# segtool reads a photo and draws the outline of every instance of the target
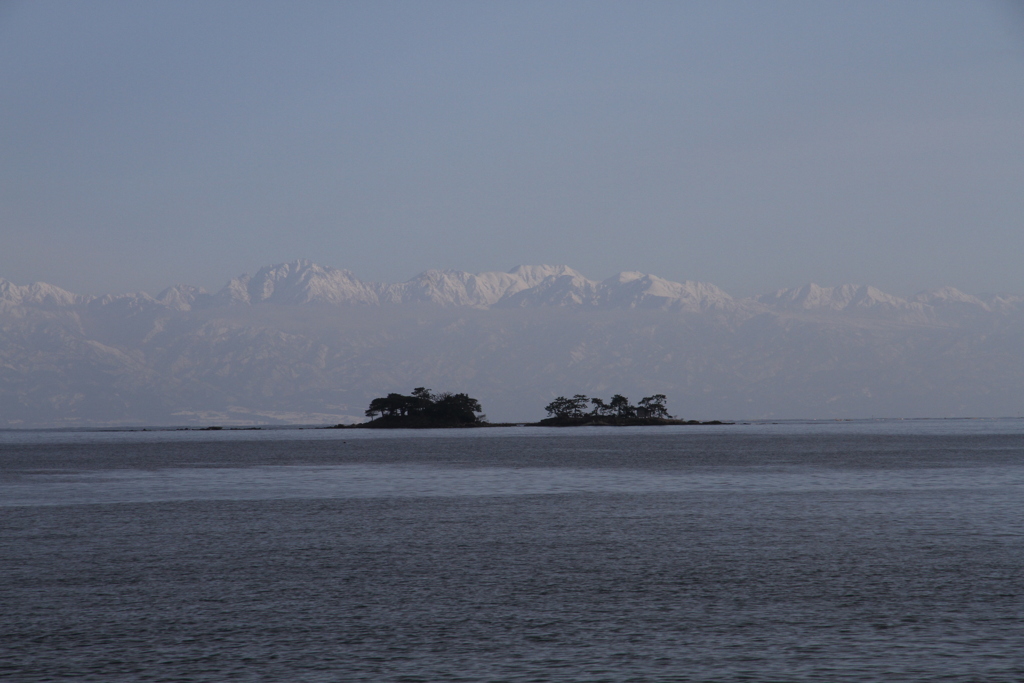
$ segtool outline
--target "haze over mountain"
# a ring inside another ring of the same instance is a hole
[[[427,271],[402,284],[365,282],[351,272],[297,260],[236,277],[214,294],[188,285],[172,286],[154,297],[144,293],[97,297],[78,295],[42,282],[19,286],[0,278],[0,426],[328,423],[359,420],[371,397],[418,386],[466,392],[480,399],[492,421],[522,421],[543,418],[543,406],[556,395],[667,394],[672,413],[695,419],[997,416],[1018,415],[1024,410],[1024,297],[1005,295],[972,296],[948,287],[902,299],[869,286],[818,287],[812,284],[751,298],[735,298],[708,282],[670,282],[650,274],[626,272],[598,282],[566,266],[519,266],[507,272]]]

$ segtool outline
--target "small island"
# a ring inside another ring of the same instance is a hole
[[[338,424],[331,428],[417,429],[516,426],[566,427],[571,426],[647,426],[670,425],[711,425],[730,424],[716,420],[705,422],[677,419],[667,412],[665,394],[657,394],[643,398],[634,406],[624,395],[614,394],[607,403],[603,399],[577,394],[570,398],[559,396],[545,407],[548,417],[536,423],[493,424],[488,422],[479,401],[464,393],[434,392],[424,387],[417,387],[408,395],[393,393],[372,400],[365,414],[370,421],[349,425]]]
[[[614,394],[607,403],[602,399],[588,397],[582,394],[577,394],[570,398],[559,396],[545,407],[548,417],[536,424],[543,426],[633,426],[719,424],[725,424],[718,420],[707,422],[676,419],[668,413],[666,406],[667,397],[662,393],[642,398],[635,406],[630,403],[628,398],[619,394]]]
[[[423,387],[416,387],[409,396],[391,392],[387,396],[373,399],[365,413],[370,421],[352,426],[364,428],[432,428],[475,427],[487,425],[486,416],[482,414],[480,402],[464,393],[441,392],[436,394]]]

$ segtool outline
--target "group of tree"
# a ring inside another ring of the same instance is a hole
[[[549,418],[579,420],[590,417],[610,417],[626,419],[672,419],[665,406],[666,398],[665,394],[656,394],[642,399],[634,407],[626,396],[615,394],[607,403],[601,398],[591,398],[581,394],[577,394],[570,398],[559,396],[545,407]]]
[[[414,426],[461,425],[483,423],[487,418],[483,415],[476,415],[482,411],[479,401],[463,393],[454,393],[448,392],[434,393],[423,387],[413,389],[411,396],[391,392],[386,396],[373,399],[364,414],[373,421],[378,416],[381,423],[407,423]]]

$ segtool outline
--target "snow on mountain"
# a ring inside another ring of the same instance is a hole
[[[596,282],[565,266],[519,266],[505,273],[431,270],[398,284],[363,282],[348,272],[298,260],[234,278],[216,294],[180,284],[153,297],[144,293],[86,298],[44,283],[19,286],[0,279],[0,426],[346,421],[360,418],[370,397],[417,386],[464,391],[480,398],[494,419],[524,420],[542,418],[542,406],[558,394],[668,394],[674,414],[703,418],[1017,414],[1024,399],[1024,296],[972,296],[948,287],[902,300],[871,287],[810,285],[752,299],[735,299],[708,283],[669,281],[649,274],[627,272]],[[345,315],[323,315],[327,306],[345,306]]]
[[[252,305],[262,303],[385,304],[429,303],[444,306],[492,307],[511,308],[541,306],[562,306],[666,308],[689,311],[697,311],[723,307],[734,303],[730,296],[713,285],[693,282],[677,283],[641,273],[623,273],[602,282],[592,281],[567,266],[518,266],[507,272],[486,272],[477,274],[452,270],[428,270],[402,284],[363,283],[349,271],[322,267],[306,260],[262,268],[252,277],[245,275],[233,279],[213,298],[219,303]]]
[[[264,267],[251,276],[246,274],[231,279],[220,291],[212,295],[201,289],[185,285],[170,286],[154,298],[144,293],[97,297],[80,296],[43,282],[20,286],[0,278],[0,310],[24,307],[53,310],[84,306],[129,312],[180,312],[221,306],[288,305],[310,304],[380,306],[428,303],[444,307],[499,308],[567,307],[590,309],[641,309],[696,313],[719,310],[755,314],[765,310],[803,312],[843,312],[921,320],[937,315],[942,318],[970,311],[1009,313],[1024,308],[1024,297],[1007,295],[976,297],[950,287],[920,293],[906,300],[869,286],[850,285],[823,288],[813,283],[748,299],[736,299],[712,284],[692,281],[674,282],[649,274],[627,270],[602,281],[591,280],[566,265],[517,266],[507,272],[470,273],[452,270],[428,270],[403,283],[378,283],[361,281],[351,271],[324,267],[306,259]]]
[[[322,267],[305,259],[293,262],[265,267],[252,276],[244,275],[232,279],[213,299],[219,304],[302,303],[378,305],[389,304],[429,303],[446,306],[490,307],[508,293],[533,287],[547,277],[573,271],[564,266],[520,266],[507,273],[489,272],[476,274],[451,270],[428,270],[403,283],[372,283],[360,281],[351,271]]]
[[[945,287],[938,289],[919,293],[912,297],[912,301],[928,305],[933,307],[955,305],[971,307],[976,307],[985,310],[991,310],[988,305],[979,298],[974,296],[968,295],[953,287]]]
[[[483,273],[476,275],[461,271],[432,269],[422,273],[407,282],[389,285],[380,285],[380,300],[384,303],[404,304],[419,302],[431,303],[446,306],[457,306],[488,307],[501,296],[506,289],[517,283],[516,278],[504,273]]]
[[[663,309],[696,312],[713,309],[723,309],[735,305],[733,298],[717,287],[708,283],[689,281],[682,283],[669,281],[658,277],[637,272],[624,272],[601,283],[603,303],[609,306],[649,309]]]
[[[1024,297],[1015,295],[1003,294],[987,295],[984,302],[989,309],[993,311],[1006,312],[1018,309],[1024,308]]]
[[[813,283],[797,288],[780,290],[774,293],[757,297],[757,301],[763,305],[787,309],[843,311],[873,309],[880,309],[892,311],[903,310],[920,310],[920,306],[915,303],[883,292],[874,287],[847,284],[835,287],[821,287]]]
[[[381,303],[404,303],[427,302],[444,306],[470,306],[476,308],[489,308],[506,297],[521,291],[535,287],[549,278],[568,274],[578,276],[577,272],[566,266],[518,266],[507,272],[487,272],[476,274],[451,270],[428,270],[405,283],[390,285],[380,285]]]
[[[624,272],[600,282],[590,280],[573,271],[563,275],[547,277],[537,285],[506,296],[496,304],[501,308],[548,306],[568,306],[610,309],[627,308],[672,310],[694,312],[735,307],[736,301],[723,291],[711,284],[690,281],[679,283],[637,272]]]
[[[89,298],[74,294],[50,284],[38,282],[22,286],[16,285],[0,277],[0,307],[29,306],[40,308],[63,308],[86,302]]]
[[[184,312],[209,302],[212,297],[204,289],[185,285],[175,285],[162,291],[155,299],[169,310]]]
[[[542,306],[592,306],[597,299],[598,284],[573,271],[557,275],[550,275],[534,286],[516,291],[501,299],[496,305],[500,308],[528,308]]]
[[[323,267],[307,260],[298,260],[293,262],[261,268],[254,276],[243,275],[232,279],[214,298],[217,303],[240,304],[274,303],[281,304],[317,303],[328,304],[347,304],[351,303],[376,304],[380,301],[374,288],[363,283],[350,271]]]
[[[544,265],[535,266],[519,265],[508,271],[510,275],[514,276],[520,280],[522,284],[522,289],[534,287],[549,278],[565,276],[582,277],[580,273],[570,267],[563,265],[556,266]],[[514,291],[506,293],[516,293]]]
[[[161,302],[144,292],[116,295],[106,295],[92,299],[88,303],[88,309],[95,311],[103,310],[107,312],[118,311],[128,314],[135,314],[143,311],[161,307]]]

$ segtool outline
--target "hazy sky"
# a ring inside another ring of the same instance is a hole
[[[21,284],[41,279],[78,292],[157,291],[178,281],[218,289],[230,276],[301,256],[354,272],[363,279],[402,281],[429,267],[503,271],[517,264],[566,263],[597,279],[625,269],[712,282],[739,296],[807,283],[868,283],[900,295],[948,284],[973,293],[1024,290],[1024,10],[1013,2],[540,2],[198,2],[0,1],[0,276]]]

